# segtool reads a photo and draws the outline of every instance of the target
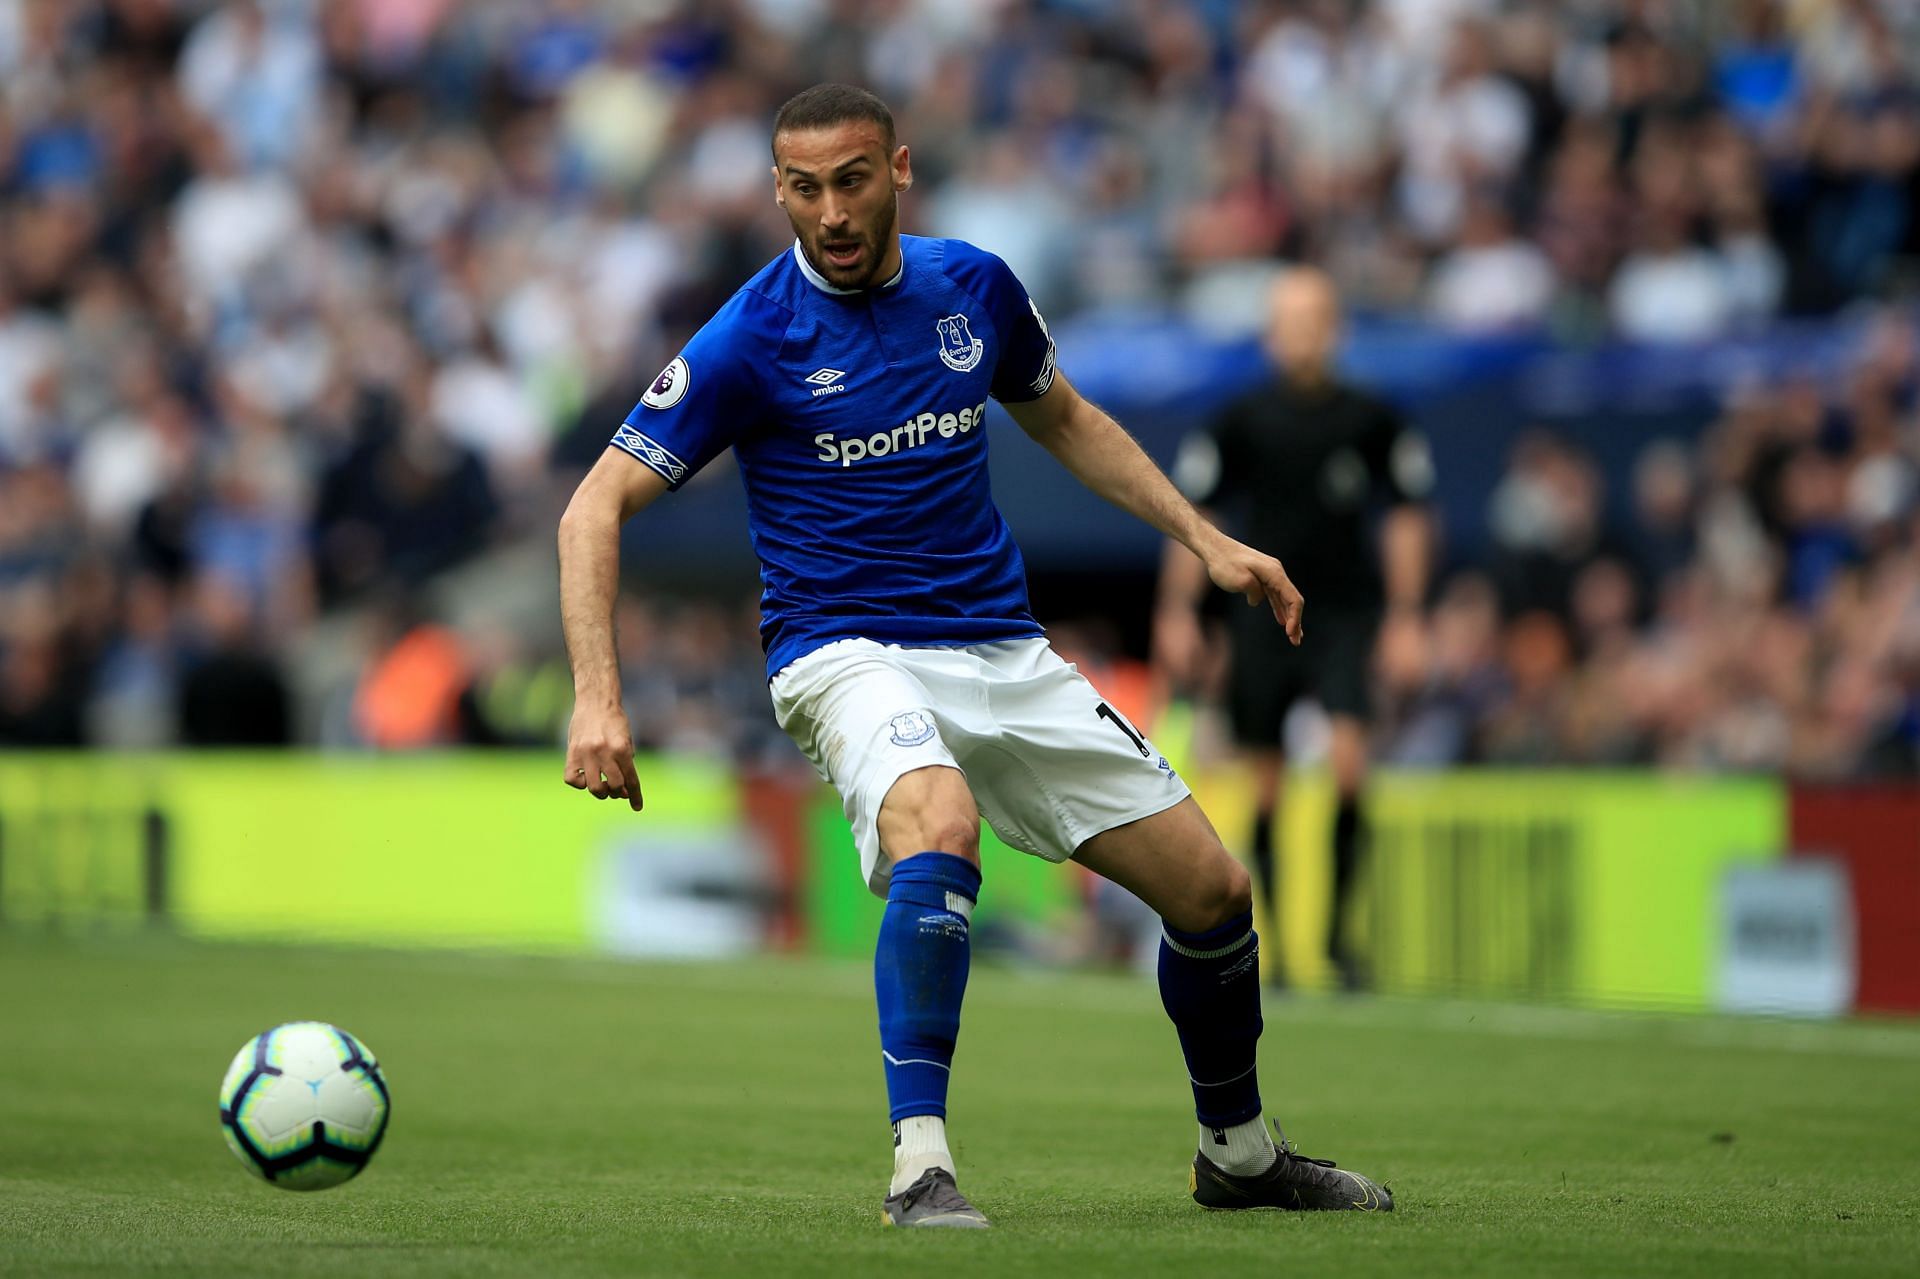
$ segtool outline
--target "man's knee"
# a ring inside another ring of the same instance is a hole
[[[977,816],[956,812],[942,812],[922,816],[910,828],[918,833],[905,835],[899,842],[900,846],[892,855],[896,862],[924,852],[942,852],[962,857],[978,865],[979,859],[979,820]]]
[[[1215,851],[1203,859],[1186,882],[1181,897],[1174,910],[1162,912],[1168,923],[1183,931],[1206,932],[1251,911],[1253,898],[1251,880],[1248,869],[1217,845]]]
[[[923,852],[941,852],[959,856],[978,864],[980,822],[977,805],[962,773],[952,767],[929,767],[902,776],[890,790],[882,806],[878,824],[883,851],[895,862]]]
[[[1252,906],[1251,878],[1246,867],[1223,850],[1215,861],[1215,870],[1209,881],[1211,898],[1207,905],[1216,925],[1250,911]]]
[[[1332,720],[1330,762],[1338,795],[1344,801],[1351,801],[1365,785],[1368,762],[1365,727],[1363,721],[1352,715],[1336,715]]]

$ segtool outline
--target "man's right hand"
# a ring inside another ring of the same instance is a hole
[[[577,705],[570,722],[565,781],[571,787],[588,791],[597,799],[626,798],[634,812],[643,809],[643,799],[634,764],[631,729],[623,708],[617,705],[600,709]]]

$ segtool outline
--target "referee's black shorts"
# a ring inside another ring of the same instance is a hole
[[[1249,609],[1234,618],[1232,663],[1228,694],[1231,723],[1236,743],[1248,749],[1278,749],[1286,716],[1296,700],[1312,697],[1329,714],[1369,719],[1371,712],[1369,671],[1381,616],[1374,610],[1308,610],[1303,645],[1293,648],[1268,611]]]

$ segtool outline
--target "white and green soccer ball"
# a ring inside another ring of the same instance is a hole
[[[248,1170],[280,1188],[305,1191],[329,1188],[351,1179],[365,1167],[379,1146],[390,1118],[388,1086],[373,1055],[351,1035],[324,1022],[296,1022],[275,1027],[253,1038],[236,1054],[219,1091],[222,1130],[230,1148]]]

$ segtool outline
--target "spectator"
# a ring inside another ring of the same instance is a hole
[[[1523,438],[1514,449],[1507,472],[1492,497],[1490,517],[1497,548],[1493,568],[1504,609],[1511,615],[1542,611],[1563,618],[1571,617],[1574,583],[1579,574],[1607,549],[1602,521],[1603,495],[1600,476],[1590,460],[1548,433],[1536,433]]]
[[[382,749],[414,749],[452,744],[462,739],[462,700],[470,685],[472,669],[460,634],[443,625],[414,621],[407,606],[390,606],[385,618],[388,639],[371,660],[353,700],[354,725],[362,743]]]
[[[286,746],[294,739],[289,689],[276,663],[260,650],[248,589],[211,572],[199,579],[194,588],[195,631],[190,646],[177,714],[183,743],[203,747]]]
[[[1698,342],[1720,335],[1732,324],[1735,302],[1721,262],[1713,254],[1691,243],[1686,235],[1684,215],[1675,210],[1650,210],[1645,216],[1638,242],[1622,263],[1610,288],[1609,303],[1614,324],[1622,335],[1633,340],[1656,342]]]
[[[1435,320],[1443,327],[1465,333],[1484,333],[1533,327],[1545,318],[1554,295],[1555,277],[1548,259],[1536,246],[1516,236],[1510,217],[1489,198],[1475,198],[1467,208],[1458,245],[1438,262],[1430,288],[1430,309]]]
[[[259,0],[241,0],[212,7],[194,28],[180,54],[179,73],[181,95],[197,112],[223,130],[226,147],[245,168],[289,168],[301,157],[318,122],[321,84],[320,50],[305,6],[275,5],[271,14]]]

